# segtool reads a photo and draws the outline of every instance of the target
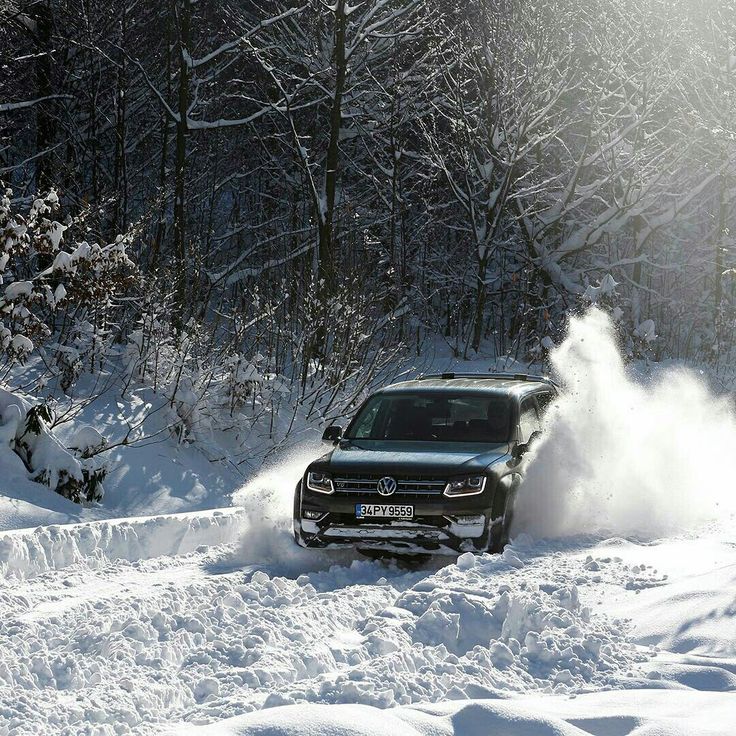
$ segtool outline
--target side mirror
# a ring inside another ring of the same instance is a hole
[[[529,450],[532,444],[541,436],[542,432],[538,430],[531,434],[527,442],[516,445],[513,449],[511,454],[514,459],[521,459]]]
[[[343,434],[343,430],[340,426],[333,425],[325,429],[322,439],[322,441],[327,443],[336,444],[342,439]]]

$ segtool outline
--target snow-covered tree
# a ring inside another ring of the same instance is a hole
[[[88,360],[90,369],[103,357],[103,347],[113,338],[116,301],[132,284],[134,266],[127,253],[127,241],[121,236],[108,245],[68,238],[67,233],[75,231],[82,223],[71,218],[56,219],[60,209],[59,198],[55,189],[32,200],[25,216],[19,213],[13,203],[11,189],[4,189],[0,199],[0,280],[4,288],[0,300],[1,327],[0,342],[7,366],[27,360],[34,350],[41,351],[53,366],[64,391],[72,385],[82,370],[82,361]]]

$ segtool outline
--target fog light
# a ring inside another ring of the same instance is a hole
[[[308,520],[312,520],[316,521],[322,518],[327,514],[323,513],[325,512],[306,509],[303,512],[303,518]]]
[[[482,515],[465,515],[455,517],[455,522],[460,525],[474,525],[483,524],[486,518]]]

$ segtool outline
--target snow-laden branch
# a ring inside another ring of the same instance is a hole
[[[190,70],[195,70],[210,63],[218,58],[223,54],[232,52],[238,49],[244,45],[252,38],[271,26],[301,13],[307,8],[306,4],[290,9],[280,14],[261,21],[236,38],[228,42],[224,43],[216,49],[196,59],[192,58],[188,51],[183,50],[185,62]]]
[[[17,110],[26,109],[49,100],[68,99],[74,99],[72,95],[66,94],[55,94],[24,101],[0,104],[0,114],[3,113],[13,112]]]

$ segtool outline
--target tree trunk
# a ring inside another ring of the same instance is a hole
[[[724,262],[723,259],[725,247],[727,200],[727,192],[726,177],[721,175],[720,182],[719,207],[718,222],[718,230],[716,236],[715,261],[714,311],[716,327],[718,327],[720,320],[720,314],[723,291],[722,285],[723,281]]]
[[[330,134],[326,159],[324,198],[320,220],[319,235],[319,278],[324,281],[326,294],[330,294],[335,289],[334,217],[337,193],[338,172],[340,160],[339,147],[342,124],[342,106],[347,74],[346,61],[346,33],[347,27],[346,0],[338,0],[335,10],[335,39],[334,52],[335,74],[335,87],[330,114]]]
[[[127,199],[128,193],[126,143],[127,79],[127,57],[125,53],[121,53],[119,59],[118,76],[117,74],[118,86],[116,97],[116,138],[114,172],[115,187],[117,192],[113,228],[113,236],[125,229],[127,222]],[[120,43],[121,49],[125,49],[127,40],[127,8],[125,2],[121,5],[120,32]]]
[[[634,252],[635,260],[632,276],[633,285],[632,298],[632,315],[634,326],[638,328],[641,321],[641,294],[643,270],[641,260],[637,260],[643,256],[646,239],[642,237],[642,233],[644,222],[641,217],[637,216],[633,219],[633,229],[635,248]]]
[[[154,236],[150,264],[151,271],[155,272],[158,268],[161,249],[166,230],[168,201],[167,167],[169,152],[169,116],[164,110],[161,114],[161,149],[159,173],[159,195],[160,199],[158,220]],[[167,99],[171,99],[172,87],[171,29],[170,13],[167,13],[165,22]]]
[[[33,16],[36,26],[37,47],[35,67],[36,96],[40,98],[52,96],[52,39],[53,23],[52,8],[50,2],[37,2],[33,10]],[[35,186],[38,191],[45,191],[53,184],[53,176],[51,172],[52,165],[49,150],[53,142],[54,132],[53,120],[49,112],[50,100],[42,101],[37,107],[36,120],[36,151],[39,155],[36,165],[35,174]]]
[[[175,234],[176,279],[177,297],[180,305],[184,305],[187,291],[186,276],[187,257],[186,238],[186,167],[188,127],[187,120],[189,101],[189,69],[188,58],[190,42],[191,8],[191,0],[181,0],[178,10],[178,40],[177,47],[179,58],[178,107],[178,118],[176,128],[175,169],[174,236]]]
[[[487,274],[488,262],[487,254],[478,259],[478,265],[475,308],[473,327],[472,346],[476,352],[479,350],[482,336],[483,321],[487,296],[485,279]]]

